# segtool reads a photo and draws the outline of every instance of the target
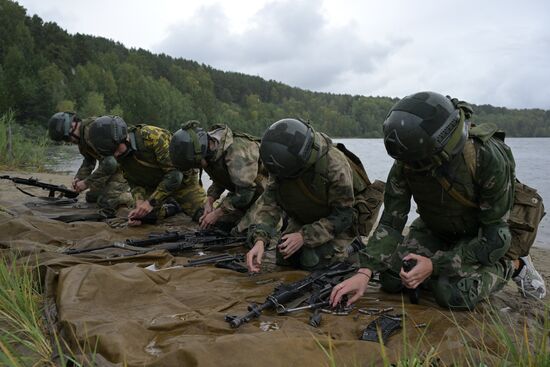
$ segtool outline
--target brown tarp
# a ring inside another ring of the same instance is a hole
[[[176,216],[158,226],[113,229],[104,223],[82,222],[67,224],[49,219],[56,215],[78,213],[89,209],[22,205],[37,200],[26,197],[4,184],[0,184],[0,246],[2,253],[19,250],[21,263],[28,263],[40,270],[45,292],[46,315],[52,328],[56,329],[74,351],[95,352],[94,364],[108,366],[318,366],[335,364],[341,366],[381,365],[385,354],[390,362],[403,357],[404,345],[425,354],[433,348],[438,350],[438,357],[448,363],[465,355],[465,340],[470,348],[475,348],[475,340],[480,340],[479,321],[485,314],[483,305],[475,312],[451,312],[439,309],[428,295],[423,295],[420,305],[411,305],[406,296],[385,294],[373,286],[348,316],[323,314],[321,326],[317,329],[308,325],[309,310],[281,317],[270,311],[237,329],[231,329],[224,319],[225,314],[242,315],[250,302],[263,302],[277,284],[299,279],[308,273],[274,267],[272,255],[267,260],[270,271],[254,276],[208,266],[187,269],[179,266],[186,263],[187,257],[175,257],[161,250],[137,255],[120,249],[107,249],[79,256],[64,255],[61,251],[68,247],[91,248],[130,238],[145,238],[149,232],[190,229],[192,225],[184,215]],[[362,331],[375,317],[356,312],[361,307],[394,308],[393,314],[405,313],[404,329],[392,336],[384,349],[377,343],[357,340]],[[516,296],[515,286],[510,286],[490,300],[504,318],[512,317],[517,324],[522,325],[518,313],[542,309],[540,305],[527,302]],[[195,258],[200,254],[192,252],[184,255]],[[537,325],[535,318],[527,318],[531,325]],[[416,324],[429,324],[426,328],[416,328]],[[482,358],[489,358],[481,351],[475,351]],[[154,263],[158,270],[145,269]],[[493,345],[489,337],[484,344]]]

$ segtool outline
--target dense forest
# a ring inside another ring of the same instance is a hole
[[[174,130],[182,123],[190,119],[200,120],[205,126],[215,123],[226,123],[234,128],[260,135],[267,126],[280,118],[292,116],[308,119],[319,129],[335,137],[381,137],[381,124],[388,110],[396,100],[391,98],[344,95],[313,92],[288,86],[279,82],[239,73],[220,71],[203,64],[162,54],[158,55],[142,49],[128,49],[118,42],[81,34],[71,35],[54,23],[44,21],[38,16],[28,17],[23,6],[8,0],[0,0],[0,114],[10,110],[15,112],[17,121],[26,126],[43,126],[53,113],[64,110],[75,110],[83,117],[106,114],[119,114],[129,123],[148,123]],[[475,107],[477,122],[495,122],[511,136],[550,136],[550,111],[535,109],[512,109],[484,105]]]

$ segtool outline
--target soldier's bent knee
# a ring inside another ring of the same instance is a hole
[[[402,291],[404,287],[401,279],[398,274],[391,270],[380,272],[380,278],[381,288],[385,291],[389,293],[397,293]]]
[[[442,307],[458,310],[473,310],[479,301],[479,282],[477,279],[469,278],[461,278],[456,281],[445,277],[440,277],[431,280],[431,286],[435,300]]]
[[[89,190],[91,191],[86,192],[85,197],[86,202],[89,203],[95,203],[98,201],[98,197],[99,199],[101,193],[99,191],[95,191]]]

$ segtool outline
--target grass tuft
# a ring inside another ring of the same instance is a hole
[[[52,339],[49,338],[42,311],[43,303],[38,272],[33,270],[37,269],[28,263],[22,265],[17,260],[17,254],[11,253],[0,257],[0,331],[0,365],[13,367],[26,366],[88,366],[95,365],[95,348],[81,347],[75,353],[68,345],[54,330],[52,333]]]
[[[44,169],[44,163],[47,141],[46,137],[36,138],[32,139],[25,137],[22,131],[22,127],[15,122],[13,111],[9,111],[0,116],[0,165],[8,168],[22,168],[40,170]]]

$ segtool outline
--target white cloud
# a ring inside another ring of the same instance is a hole
[[[318,0],[298,0],[269,3],[254,15],[247,29],[240,33],[231,31],[227,17],[221,12],[219,7],[211,6],[201,8],[192,19],[171,27],[171,33],[167,38],[156,46],[155,50],[183,56],[227,70],[239,71],[259,75],[265,78],[278,80],[292,85],[315,90],[328,90],[349,77],[354,77],[375,72],[376,65],[382,63],[392,51],[404,44],[403,40],[382,43],[366,40],[361,36],[357,27],[352,24],[337,26],[330,25],[327,18],[321,11]]]

